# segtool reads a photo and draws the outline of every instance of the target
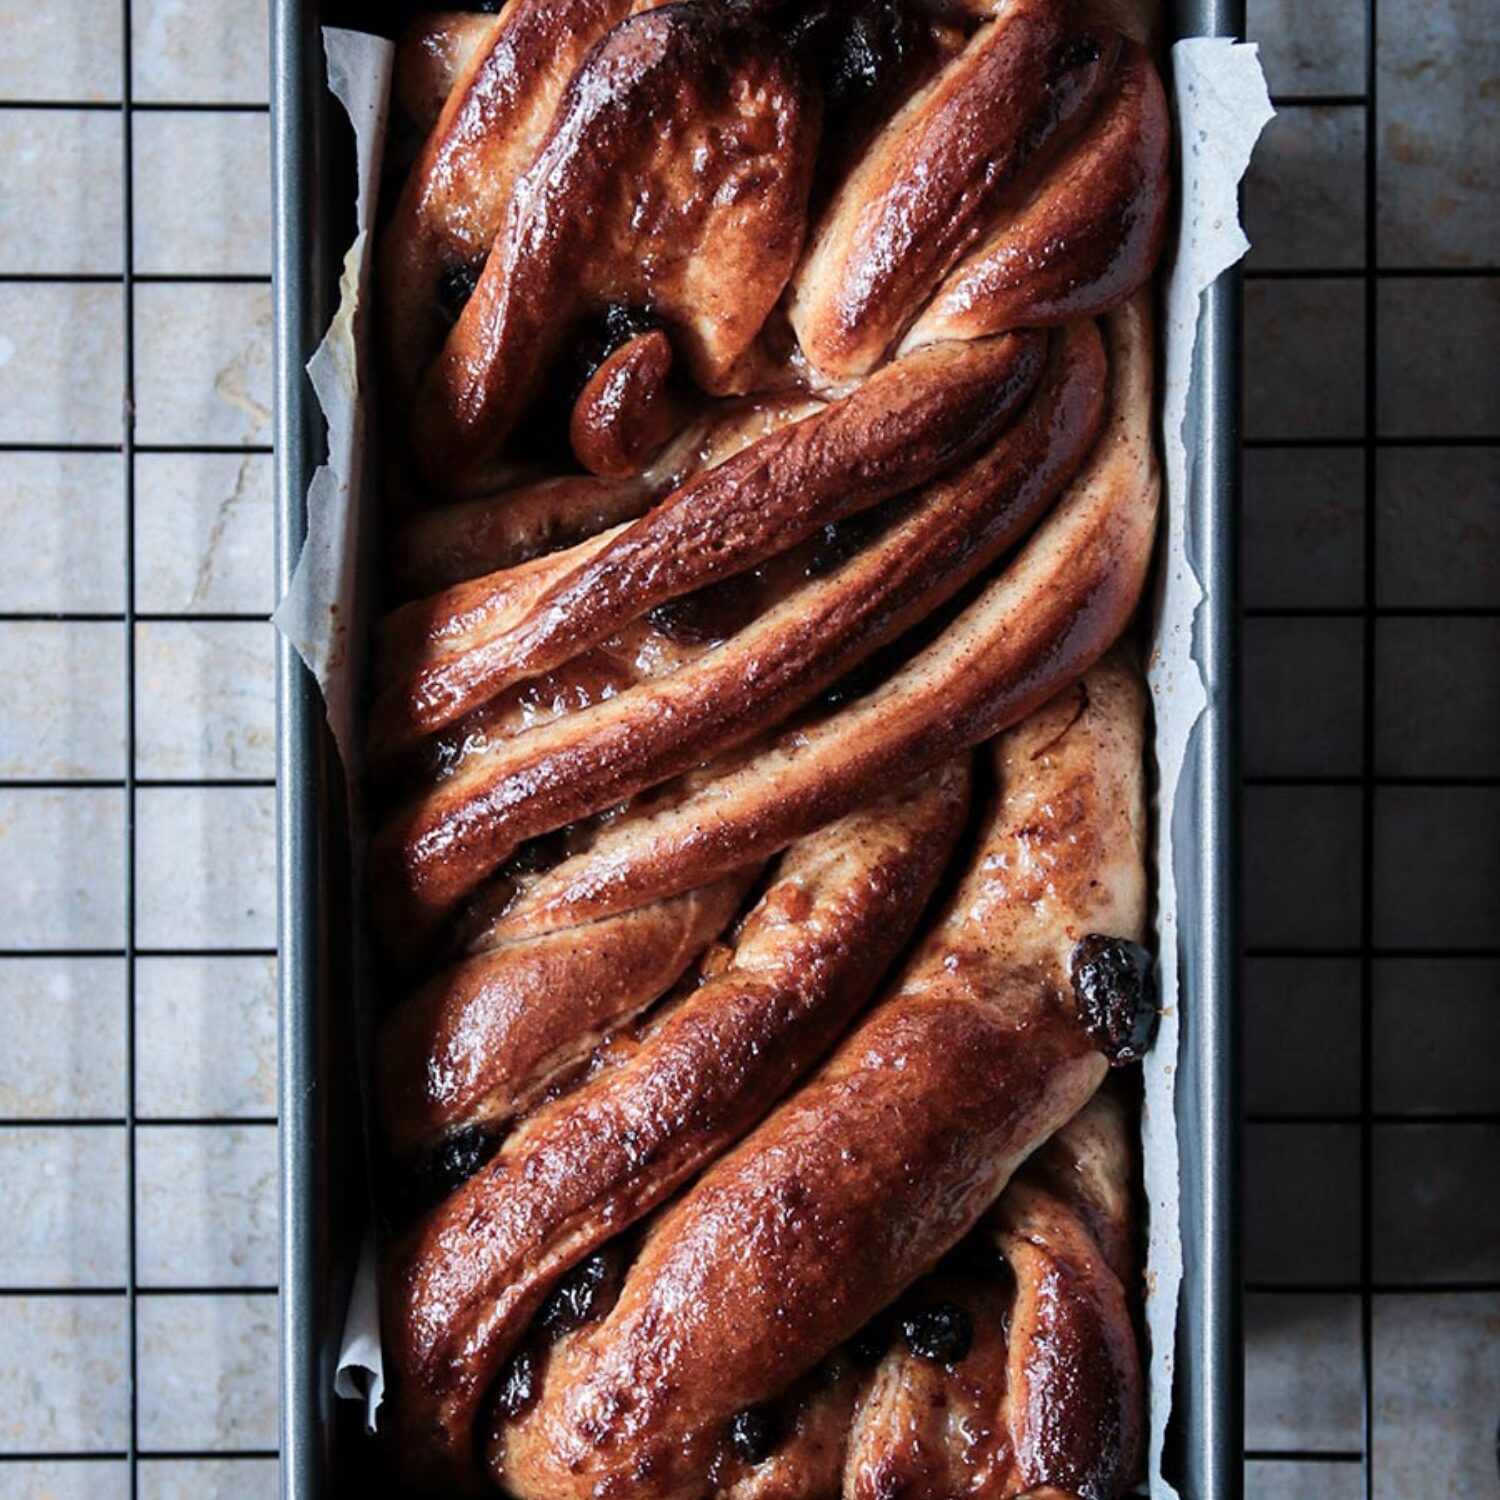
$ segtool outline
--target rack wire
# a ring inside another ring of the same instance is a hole
[[[1401,606],[1383,602],[1378,591],[1380,463],[1390,450],[1500,447],[1500,434],[1395,435],[1381,430],[1379,403],[1381,364],[1381,289],[1386,284],[1410,280],[1493,280],[1500,266],[1381,265],[1379,200],[1380,80],[1379,0],[1363,0],[1365,53],[1362,92],[1274,96],[1276,107],[1360,111],[1364,126],[1361,192],[1364,214],[1362,264],[1356,267],[1248,270],[1247,281],[1335,281],[1361,284],[1364,322],[1362,430],[1357,437],[1259,435],[1246,441],[1246,449],[1354,450],[1363,454],[1363,565],[1360,603],[1334,606],[1246,607],[1245,618],[1293,620],[1338,619],[1359,622],[1361,650],[1360,767],[1356,774],[1246,776],[1246,787],[1344,787],[1359,791],[1359,913],[1357,942],[1350,944],[1245,947],[1246,958],[1342,958],[1358,964],[1358,1109],[1311,1113],[1245,1113],[1245,1124],[1352,1126],[1359,1132],[1358,1273],[1352,1280],[1246,1282],[1246,1293],[1273,1293],[1280,1297],[1357,1297],[1359,1313],[1359,1447],[1249,1448],[1245,1458],[1356,1468],[1364,1500],[1396,1492],[1377,1471],[1377,1438],[1400,1441],[1403,1433],[1377,1434],[1375,1322],[1381,1299],[1399,1297],[1443,1298],[1471,1294],[1500,1294],[1500,1280],[1403,1281],[1378,1278],[1375,1209],[1376,1130],[1398,1131],[1427,1126],[1500,1126],[1500,1111],[1423,1113],[1377,1109],[1375,1071],[1375,997],[1377,965],[1388,959],[1500,958],[1500,946],[1399,946],[1382,942],[1376,919],[1376,875],[1381,794],[1393,788],[1498,788],[1493,776],[1383,774],[1376,761],[1378,625],[1394,619],[1500,619],[1500,605]]]
[[[124,773],[118,777],[3,779],[0,791],[119,791],[124,819],[123,943],[98,947],[28,946],[0,949],[0,959],[34,962],[75,959],[118,960],[123,971],[124,1047],[123,1112],[109,1115],[0,1117],[0,1132],[46,1129],[76,1132],[121,1131],[125,1141],[125,1279],[99,1284],[0,1285],[0,1301],[21,1298],[124,1302],[127,1346],[121,1351],[128,1388],[128,1422],[122,1447],[109,1432],[104,1445],[0,1451],[0,1486],[8,1495],[18,1465],[123,1465],[131,1500],[140,1495],[143,1462],[276,1460],[275,1448],[156,1448],[142,1442],[141,1306],[158,1298],[275,1298],[275,1285],[143,1282],[140,1272],[138,1149],[140,1129],[276,1128],[275,1114],[150,1115],[138,1108],[137,973],[141,959],[275,958],[275,947],[152,947],[138,941],[138,794],[146,790],[269,789],[272,778],[248,776],[148,777],[138,775],[138,697],[137,626],[161,624],[219,625],[269,622],[266,611],[156,612],[138,609],[136,567],[137,459],[144,455],[271,454],[267,443],[142,443],[136,439],[136,291],[141,285],[232,284],[270,286],[270,275],[139,272],[135,265],[136,193],[134,173],[134,120],[147,113],[269,115],[268,103],[137,100],[133,97],[132,0],[118,0],[121,16],[119,97],[111,100],[32,98],[0,100],[3,111],[118,113],[121,121],[121,256],[119,273],[0,273],[0,284],[95,284],[119,287],[123,322],[120,429],[116,442],[0,442],[0,453],[86,453],[120,457],[124,514],[123,607],[117,610],[37,611],[0,609],[0,623],[120,624],[124,638]]]

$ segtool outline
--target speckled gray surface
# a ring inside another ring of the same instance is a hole
[[[267,15],[264,0],[133,0],[131,6],[0,0],[0,521],[10,542],[0,559],[0,1123],[0,1488],[0,1500],[270,1500],[277,1491],[275,1037],[271,480]],[[135,443],[129,488],[120,449],[127,307],[121,290],[130,202],[133,336]],[[128,12],[133,194],[127,201],[123,114]],[[134,974],[125,960],[127,870],[135,871]],[[126,691],[126,608],[135,611],[133,717]],[[134,577],[123,567],[133,514]],[[123,785],[130,754],[137,788]]]
[[[1493,5],[1465,0],[1250,0],[1251,35],[1262,40],[1273,92],[1282,108],[1247,185],[1247,220],[1255,238],[1246,296],[1245,721],[1246,1078],[1247,1490],[1252,1500],[1500,1496],[1495,1443],[1500,1400],[1500,1218],[1493,1207],[1500,1148],[1500,790],[1500,634],[1500,453],[1499,286],[1500,54]]]
[[[138,1500],[269,1500],[275,1492],[275,1054],[270,650],[271,533],[265,0],[132,0],[129,45],[133,140],[134,354],[136,442],[129,507],[120,445],[124,245],[123,8],[73,0],[0,0],[0,528],[19,543],[0,551],[0,1206],[0,1441],[0,1500],[125,1500],[134,1441]],[[1500,325],[1500,44],[1491,0],[1379,0],[1371,104],[1364,0],[1248,0],[1282,115],[1268,132],[1248,189],[1246,599],[1246,990],[1247,1490],[1254,1500],[1496,1500],[1495,1421],[1500,1414],[1500,1217],[1494,1208],[1500,1090],[1500,688],[1500,386],[1493,357]],[[136,871],[134,994],[127,994],[124,890]],[[126,598],[136,613],[134,721],[124,692]],[[127,847],[125,757],[134,749],[136,829]],[[136,1281],[134,1405],[129,1387],[132,1259]],[[127,591],[122,562],[131,512],[136,567]],[[1384,275],[1367,299],[1369,249]]]

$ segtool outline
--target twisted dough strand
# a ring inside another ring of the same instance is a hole
[[[378,1088],[387,1140],[399,1156],[409,1156],[465,1129],[497,1127],[541,1097],[553,1083],[583,1062],[609,1034],[666,993],[699,954],[727,927],[757,872],[754,866],[702,889],[593,922],[494,946],[460,960],[403,1002],[383,1024],[379,1041]]]
[[[539,152],[518,178],[473,295],[420,384],[412,414],[414,456],[435,489],[452,491],[473,482],[510,437],[540,383],[548,379],[564,336],[580,315],[620,302],[648,302],[669,326],[697,385],[718,395],[747,389],[751,382],[746,360],[800,253],[818,130],[818,100],[773,37],[744,10],[680,3],[619,21],[580,59]]]
[[[495,1479],[524,1500],[579,1500],[602,1493],[628,1493],[636,1500],[686,1500],[703,1494],[735,1414],[777,1395],[926,1271],[977,1223],[1019,1163],[1088,1101],[1109,1068],[1075,1015],[1068,972],[1073,946],[1091,930],[1138,940],[1145,920],[1142,694],[1129,669],[1111,660],[998,742],[994,756],[1001,791],[968,875],[894,989],[844,1043],[824,1069],[699,1181],[649,1236],[608,1317],[554,1348],[535,1408],[502,1428],[490,1453]]]
[[[380,270],[382,343],[394,399],[404,407],[447,334],[439,293],[445,272],[483,264],[505,220],[513,190],[551,126],[561,95],[588,49],[618,21],[637,7],[629,0],[512,0],[487,36],[488,46],[475,38],[420,156],[407,179],[383,243]]]
[[[1023,405],[1041,370],[1043,343],[1035,334],[942,346],[885,371],[849,397],[778,431],[673,492],[641,520],[510,572],[459,587],[450,610],[439,600],[406,609],[391,625],[396,628],[438,615],[443,649],[376,707],[378,730],[386,739],[432,733],[516,681],[553,669],[657,605],[745,570],[798,544],[822,528],[936,477],[982,444]]]
[[[966,1261],[940,1270],[911,1289],[901,1305],[909,1309],[952,1308],[971,1319],[972,1348],[948,1365],[921,1356],[907,1343],[894,1344],[862,1390],[846,1431],[848,1451],[837,1492],[856,1500],[943,1494],[977,1495],[992,1500],[1055,1486],[1055,1493],[1091,1500],[1109,1500],[1135,1479],[1140,1457],[1141,1371],[1127,1295],[1132,1157],[1126,1111],[1108,1092],[1099,1093],[1022,1167],[974,1235]],[[986,1244],[1002,1258],[980,1259]]]
[[[467,1488],[488,1469],[518,1500],[891,1500],[895,1493],[1112,1497],[1131,1476],[1141,1399],[1124,1289],[1132,1280],[1120,1162],[1075,1120],[999,1195],[1019,1162],[1088,1100],[1113,1045],[1067,967],[1089,929],[1133,940],[1142,926],[1139,687],[1108,649],[1136,609],[1157,514],[1147,280],[1166,218],[1165,102],[1129,0],[683,0],[512,0],[498,18],[446,19],[412,33],[397,85],[414,121],[432,128],[389,226],[380,280],[390,403],[430,493],[465,499],[407,515],[395,543],[404,605],[382,627],[371,763],[399,796],[372,852],[380,927],[393,953],[434,975],[388,1016],[378,1047],[386,1139],[403,1172],[489,1159],[394,1244],[383,1286],[397,1454],[416,1481]],[[1000,796],[973,868],[882,1004],[804,1085],[910,934],[958,832],[970,749],[996,733]],[[962,1378],[893,1350],[872,1376],[843,1342],[892,1300],[947,1286],[972,1294],[978,1339]],[[937,1395],[994,1426],[985,1475],[917,1410]],[[1014,1279],[954,1281],[944,1254],[970,1233],[1000,1246]],[[597,1281],[582,1327],[554,1315],[606,1253],[620,1274]],[[780,854],[762,902],[722,938],[762,865]],[[555,473],[563,436],[587,474]]]
[[[932,643],[895,672],[879,689],[819,724],[789,732],[733,769],[637,819],[626,819],[605,832],[588,852],[565,861],[533,886],[505,918],[514,932],[561,909],[575,921],[691,887],[774,850],[895,778],[996,733],[1073,681],[1114,642],[1135,608],[1149,564],[1159,495],[1151,430],[1152,344],[1144,301],[1120,309],[1106,321],[1110,395],[1105,430],[1088,462],[1008,568]]]
[[[910,933],[950,853],[967,805],[968,768],[959,762],[920,778],[911,787],[831,825],[790,850],[720,966],[605,1059],[603,1069],[522,1123],[491,1162],[423,1222],[388,1271],[384,1328],[398,1379],[393,1416],[406,1465],[424,1478],[471,1475],[474,1420],[481,1400],[547,1290],[566,1269],[650,1210],[743,1132],[822,1053],[869,994]]]
[[[1054,153],[1083,129],[1113,82],[1122,39],[1113,27],[1093,21],[1085,6],[1069,0],[1012,0],[977,30],[962,53],[894,115],[837,194],[794,278],[790,319],[811,365],[832,380],[868,373],[884,358],[963,257],[1010,217],[1018,194],[1032,190]],[[1119,297],[1089,299],[1076,242],[1065,252],[1075,271],[1073,291],[1085,291],[1079,312],[1100,310]],[[1134,285],[1148,268],[1157,248],[1150,241],[1144,260],[1131,259]],[[1156,195],[1159,174],[1147,174],[1138,187]],[[1112,240],[1115,228],[1102,216],[1094,226]],[[1001,242],[1014,241],[1015,224],[998,231]],[[1016,322],[1047,320],[1025,317],[1024,295]],[[1127,138],[1120,149],[1127,160],[1135,144]],[[1050,179],[1039,191],[1048,196],[1057,191]]]

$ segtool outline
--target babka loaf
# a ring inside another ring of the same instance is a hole
[[[371,897],[389,1001],[375,1051],[386,1182],[381,1324],[392,1393],[380,1419],[400,1473],[425,1493],[501,1492],[521,1500],[933,1500],[1119,1496],[1136,1476],[1144,1412],[1136,1317],[1131,1101],[1105,1075],[1140,1056],[1153,1023],[1144,846],[1145,699],[1125,633],[1150,567],[1157,507],[1150,288],[1169,205],[1169,122],[1144,11],[1115,0],[510,0],[495,14],[441,13],[419,19],[399,45],[394,93],[413,150],[377,261],[391,609],[379,625],[369,731]]]

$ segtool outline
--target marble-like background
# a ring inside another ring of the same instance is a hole
[[[132,0],[128,38],[121,4],[0,0],[0,534],[0,984],[0,1498],[9,1499],[269,1500],[275,1495],[277,1226],[271,466],[267,18],[264,0]],[[129,338],[135,451],[128,468],[121,449]],[[134,615],[132,721],[127,694],[126,609]],[[122,109],[129,60],[130,185]],[[133,296],[122,294],[128,212]],[[137,953],[132,976],[122,951],[132,916]],[[125,908],[125,870],[134,860],[136,906]],[[141,1453],[134,1492],[125,1453]]]
[[[276,1493],[276,1239],[272,606],[265,0],[132,0],[128,37],[117,3],[0,0],[0,536],[0,1024],[0,1500],[124,1500],[134,1446],[141,1500],[267,1500]],[[1248,191],[1245,593],[1247,1479],[1254,1500],[1499,1498],[1494,1425],[1500,1413],[1500,669],[1500,279],[1500,26],[1483,0],[1249,0],[1278,104]],[[128,345],[134,452],[121,456]]]
[[[1249,0],[1251,35],[1260,40],[1279,115],[1268,130],[1246,196],[1252,250],[1246,286],[1245,628],[1246,1270],[1248,1492],[1258,1500],[1500,1496],[1495,1439],[1500,1397],[1500,663],[1500,28],[1485,0]]]

